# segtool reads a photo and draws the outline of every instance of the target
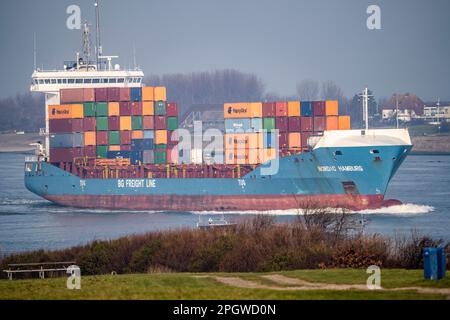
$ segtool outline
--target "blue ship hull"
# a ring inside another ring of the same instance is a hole
[[[262,165],[239,179],[227,178],[178,178],[156,179],[83,179],[48,163],[33,161],[26,164],[25,185],[32,192],[44,198],[61,205],[92,208],[140,210],[195,211],[216,211],[280,210],[304,207],[340,207],[356,210],[380,207],[389,204],[383,199],[389,182],[412,148],[410,144],[385,145],[326,147],[318,147],[309,152],[280,158],[276,174],[266,174],[263,169],[271,163]]]

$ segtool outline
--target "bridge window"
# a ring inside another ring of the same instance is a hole
[[[115,78],[110,78],[109,81],[109,83],[116,83],[117,81],[117,79]]]
[[[74,81],[78,84],[83,83],[83,79],[76,79],[76,81]]]
[[[58,84],[61,84],[62,83],[62,79],[57,79]]]
[[[91,83],[92,81],[92,79],[84,79],[84,83]]]
[[[39,84],[43,84],[44,83],[43,79],[39,79]]]
[[[108,79],[107,78],[103,78],[99,80],[101,81],[99,82],[104,83],[108,83]]]
[[[57,82],[56,79],[51,79],[51,83],[54,84],[58,83]]]
[[[100,82],[100,79],[94,79],[93,78],[92,83],[96,84]]]
[[[62,79],[62,83],[65,84],[67,83],[67,79]]]
[[[119,78],[117,82],[120,83],[124,83],[125,79],[123,78]]]
[[[75,83],[75,79],[68,79],[68,83],[71,84]]]

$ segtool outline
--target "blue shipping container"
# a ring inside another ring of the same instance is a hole
[[[136,88],[131,88],[130,93],[130,95],[131,101],[137,102],[135,101],[141,101],[142,99],[142,92],[140,87]]]
[[[303,102],[302,100],[301,105],[301,116],[312,116],[313,114],[312,106],[312,102],[307,102],[309,101]]]
[[[82,133],[65,133],[61,134],[54,134],[50,135],[50,147],[53,148],[69,148],[80,147],[84,146],[84,134]]]
[[[131,145],[132,151],[140,151],[144,150],[144,144],[143,139],[132,139]]]
[[[263,127],[263,122],[262,118],[252,118],[251,121],[251,129],[256,132],[262,131]]]
[[[277,142],[276,141],[276,136],[274,133],[270,132],[266,132],[264,133],[263,134],[263,144],[264,148],[271,148],[276,147]]]
[[[143,162],[143,152],[141,151],[131,151],[130,158],[131,164],[138,164]]]
[[[248,117],[244,119],[226,119],[225,122],[225,130],[227,133],[242,132],[250,132],[251,130],[251,121]]]
[[[108,151],[107,154],[107,158],[111,159],[122,158],[130,158],[130,151]]]
[[[154,140],[152,139],[144,139],[142,140],[143,142],[143,150],[152,150],[154,147]]]
[[[144,139],[154,139],[154,131],[152,130],[144,130]]]

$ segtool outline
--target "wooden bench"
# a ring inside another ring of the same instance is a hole
[[[7,273],[8,279],[11,280],[13,279],[13,274],[35,273],[39,273],[39,278],[44,279],[45,277],[45,272],[62,272],[62,271],[66,272],[69,266],[73,265],[77,262],[73,261],[68,261],[64,262],[55,262],[33,263],[12,264],[8,264],[8,269],[2,271]]]

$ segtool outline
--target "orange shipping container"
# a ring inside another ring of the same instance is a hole
[[[338,114],[338,101],[334,100],[330,101],[326,101],[325,105],[326,111],[326,116],[337,116]]]
[[[144,137],[143,131],[141,130],[133,130],[132,133],[132,139],[143,139]]]
[[[154,87],[142,87],[142,101],[154,101]]]
[[[254,149],[262,147],[263,141],[263,133],[237,133],[235,134],[225,134],[225,149]]]
[[[260,102],[252,102],[254,103],[250,103],[250,107],[251,117],[254,118],[262,117],[262,103]]]
[[[326,119],[326,130],[338,130],[338,116],[327,116]]]
[[[146,101],[142,102],[143,115],[146,116],[150,116],[154,115],[154,102],[152,101]]]
[[[290,134],[289,132],[288,141],[289,149],[297,149],[301,147],[301,134],[297,132],[291,132]]]
[[[109,102],[108,105],[108,116],[118,116],[120,115],[120,111],[119,103],[117,102]]]
[[[226,149],[225,151],[225,155],[226,159],[225,160],[226,164],[249,164],[249,151],[246,149]]]
[[[167,144],[167,130],[155,130],[155,144]]]
[[[109,151],[121,151],[120,145],[112,145],[110,146],[109,147]]]
[[[300,115],[300,102],[298,101],[289,101],[288,104],[288,116],[290,117],[295,116],[299,117]]]
[[[89,131],[84,133],[84,145],[87,146],[95,146],[96,144],[96,132],[91,132]]]
[[[132,120],[131,116],[120,116],[120,131],[130,131],[132,127]]]
[[[79,118],[83,118],[84,113],[83,112],[83,104],[68,104],[66,105],[49,105],[48,108],[48,113],[49,119],[60,119]]]
[[[166,87],[154,87],[154,100],[157,101],[165,101],[167,100],[166,93]]]
[[[260,149],[260,157],[261,163],[264,163],[277,158],[277,150],[274,148],[270,148],[266,149]]]
[[[251,104],[249,103],[225,103],[224,106],[224,118],[251,118],[252,113],[251,110]]]
[[[351,120],[350,116],[339,116],[338,119],[338,129],[341,130],[350,130],[351,128]]]

